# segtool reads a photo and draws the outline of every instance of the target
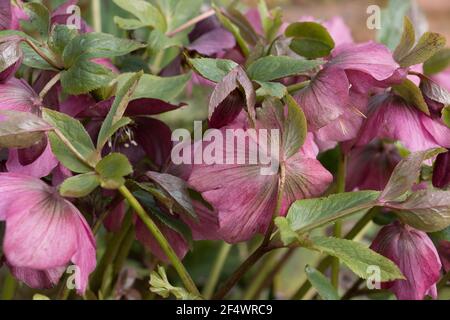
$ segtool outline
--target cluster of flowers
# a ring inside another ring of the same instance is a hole
[[[186,55],[236,63],[219,79],[213,79],[181,54],[158,74],[163,77],[181,75],[189,66],[195,70],[189,84],[214,88],[211,99],[208,125],[221,131],[276,128],[283,134],[279,157],[279,175],[260,175],[260,166],[253,164],[198,164],[175,166],[170,158],[172,148],[171,129],[163,121],[149,117],[184,107],[158,98],[139,97],[130,101],[123,115],[131,119],[130,123],[116,131],[100,152],[104,157],[112,152],[125,154],[133,167],[133,180],[143,184],[153,182],[167,195],[153,198],[161,213],[189,226],[194,240],[221,240],[231,243],[246,241],[271,230],[274,212],[284,217],[295,200],[322,196],[333,184],[333,176],[317,159],[320,153],[339,147],[347,159],[346,191],[363,190],[383,190],[404,151],[415,152],[438,148],[450,148],[450,129],[442,117],[450,100],[450,69],[431,76],[423,75],[422,62],[416,63],[409,52],[393,52],[381,43],[355,43],[349,30],[340,17],[321,23],[331,36],[334,47],[315,67],[302,73],[269,80],[288,89],[294,100],[276,110],[278,104],[269,98],[261,103],[255,92],[255,84],[244,70],[252,54],[267,48],[256,41],[250,41],[243,47],[242,40],[225,27],[221,16],[212,15],[196,24],[188,36],[189,44],[185,44]],[[96,267],[96,240],[89,220],[98,221],[98,209],[110,212],[103,222],[108,231],[118,232],[126,219],[127,204],[116,191],[98,191],[102,197],[114,200],[108,203],[93,203],[93,197],[63,197],[60,193],[60,185],[77,171],[67,167],[63,159],[55,154],[49,129],[36,132],[24,127],[29,136],[40,136],[32,146],[20,145],[13,135],[2,135],[2,147],[6,147],[0,169],[0,220],[6,222],[3,244],[3,262],[16,278],[35,288],[48,288],[57,284],[70,262],[78,267],[77,289],[81,295],[89,285],[89,277]],[[80,94],[68,94],[59,78],[52,86],[47,86],[59,73],[55,70],[39,70],[25,67],[24,39],[15,32],[0,37],[0,126],[6,127],[17,112],[34,114],[37,122],[42,121],[45,107],[79,120],[95,142],[115,100],[114,96],[102,97],[98,90]],[[397,220],[382,228],[370,247],[395,262],[406,278],[382,284],[394,292],[399,299],[422,299],[427,295],[436,296],[436,284],[443,268],[447,273],[450,267],[450,244],[446,239],[434,244],[427,234]],[[21,1],[0,0],[0,30],[21,30],[24,22],[33,18],[23,9]],[[426,183],[416,184],[415,189],[437,188],[446,189],[450,183],[450,153],[446,152],[433,159],[432,187]],[[269,54],[303,60],[284,37],[291,27],[280,22],[271,42]],[[137,239],[161,260],[168,261],[166,254],[140,218],[133,216]],[[157,225],[181,259],[189,250],[188,240],[168,225],[157,220]],[[291,111],[292,103],[303,111],[308,129],[300,146],[286,124],[296,113]],[[243,17],[256,37],[267,40],[266,22],[257,10],[251,10]],[[50,14],[50,29],[67,23],[67,8],[78,2],[70,0]],[[188,188],[202,197],[186,200],[181,209],[179,197],[171,200],[173,208],[167,208],[163,199]],[[119,76],[120,72],[110,59],[94,57],[90,61]],[[82,20],[79,34],[92,33],[91,28]],[[195,212],[195,220],[180,211]],[[303,17],[300,22],[316,22],[313,18]],[[263,80],[256,86],[268,90]]]

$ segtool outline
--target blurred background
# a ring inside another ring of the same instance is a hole
[[[356,41],[366,41],[375,38],[375,32],[365,27],[368,15],[366,11],[369,5],[378,5],[382,8],[387,6],[388,0],[266,0],[270,7],[281,6],[284,10],[284,15],[286,20],[290,22],[297,20],[301,16],[310,15],[316,18],[325,20],[337,15],[341,15],[352,30],[354,37]],[[440,33],[446,36],[450,44],[450,0],[416,0],[418,6],[428,20],[430,30]],[[104,15],[103,23],[104,31],[109,32],[118,32],[112,20],[114,15],[121,11],[113,4],[112,0],[102,0],[102,11]],[[91,0],[80,0],[80,6],[84,14],[88,15]],[[253,7],[258,3],[258,0],[241,0],[237,3]],[[54,7],[65,0],[43,0],[43,2]],[[233,0],[218,0],[214,2],[230,3]],[[400,2],[408,0],[396,0]]]

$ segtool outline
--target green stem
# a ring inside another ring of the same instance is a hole
[[[39,96],[42,100],[59,80],[60,82],[61,77],[61,73],[57,73],[45,86],[41,91],[39,95]]]
[[[102,21],[101,8],[101,4],[100,0],[91,0],[92,20],[95,32],[101,32],[102,30]]]
[[[308,80],[303,82],[302,82],[291,85],[290,84],[287,88],[288,93],[291,94],[292,94],[304,88],[310,84],[310,80]]]
[[[194,282],[187,271],[175,252],[159,229],[157,225],[153,221],[138,201],[126,186],[121,186],[119,189],[120,192],[129,203],[130,205],[135,211],[139,217],[146,226],[158,243],[179,275],[185,287],[190,293],[200,297],[200,294]]]
[[[337,175],[337,184],[336,182],[337,188],[336,193],[341,193],[345,192],[346,169],[347,163],[347,158],[341,147],[341,157],[339,163]],[[338,291],[339,287],[339,283],[340,263],[338,258],[333,258],[331,276],[331,283]],[[334,237],[338,238],[342,238],[342,221],[338,219],[335,223],[333,233]]]
[[[90,288],[93,292],[97,292],[99,289],[104,288],[107,281],[107,275],[112,273],[108,273],[108,268],[112,268],[112,264],[119,250],[120,246],[128,231],[132,225],[132,215],[130,210],[126,215],[122,224],[121,228],[119,232],[113,235],[108,244],[106,250],[103,255],[90,282]]]
[[[11,300],[14,298],[17,286],[17,282],[11,273],[8,272],[6,276],[5,277],[3,286],[2,291],[1,300]]]
[[[214,291],[219,279],[222,270],[226,260],[233,245],[224,242],[221,247],[214,264],[208,280],[205,286],[203,291],[203,295],[206,299],[210,299]]]

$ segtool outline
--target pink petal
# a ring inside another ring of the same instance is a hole
[[[5,211],[6,227],[3,247],[5,255],[9,264],[15,267],[43,270],[52,269],[67,265],[71,260],[78,268],[76,285],[79,293],[83,293],[86,287],[89,275],[95,267],[95,242],[92,233],[82,215],[74,205],[59,196],[56,189],[50,187],[40,180],[23,175],[6,173],[8,174],[0,174],[0,189],[8,194],[6,198],[14,197],[14,201],[6,205],[4,198],[0,204]],[[13,184],[13,187],[8,187],[7,184]]]
[[[19,267],[9,266],[11,272],[16,279],[23,282],[28,286],[32,288],[43,289],[49,289],[54,287],[59,281],[65,270],[65,267],[53,268],[55,269],[39,270],[34,269]]]
[[[325,192],[333,180],[333,175],[324,168],[318,160],[314,159],[302,159],[301,155],[299,154],[286,161],[286,179],[282,205],[281,211],[281,215],[285,215],[293,202],[300,199],[310,198],[319,196]]]
[[[332,66],[338,67],[343,70],[349,70],[360,71],[369,75],[376,80],[381,81],[387,79],[392,76],[399,67],[388,48],[381,44],[373,42],[369,42],[361,44],[348,44],[337,47],[332,53],[332,58],[329,63]]]
[[[11,25],[12,17],[12,10],[11,1],[9,0],[0,0],[0,30],[5,30],[10,29]]]
[[[296,99],[299,104],[303,109],[309,124],[309,130],[314,131],[320,129],[336,119],[343,114],[348,102],[349,88],[349,84],[344,71],[336,68],[325,68],[317,74],[309,86],[304,89],[297,94]]]
[[[226,50],[231,49],[235,47],[236,43],[235,39],[232,34],[223,28],[217,28],[204,34],[193,42],[187,47],[190,50],[194,50],[201,54],[209,56],[220,53]]]
[[[50,143],[47,143],[45,148],[41,155],[37,159],[31,163],[25,165],[21,164],[19,157],[19,151],[16,149],[9,149],[9,157],[6,165],[8,172],[14,172],[23,174],[38,178],[41,178],[49,175],[58,164],[59,162],[53,154],[51,148]]]
[[[354,42],[350,28],[347,26],[342,17],[336,16],[328,20],[323,23],[323,24],[330,34],[334,40],[337,47],[343,44],[348,44]]]
[[[41,101],[38,96],[34,91],[24,80],[20,80],[13,78],[8,81],[4,83],[0,83],[0,110],[12,110],[26,112],[33,112],[37,108],[41,106]]]
[[[412,152],[428,150],[428,149],[435,148],[440,146],[436,140],[429,132],[430,129],[424,127],[423,122],[422,112],[416,108],[408,105],[402,100],[396,97],[378,96],[371,103],[368,118],[363,125],[356,146],[362,146],[367,144],[376,138],[385,139],[389,139],[402,142],[402,144]]]

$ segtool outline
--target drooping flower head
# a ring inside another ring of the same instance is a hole
[[[95,240],[89,227],[83,216],[73,204],[59,195],[57,189],[49,186],[39,179],[15,173],[0,173],[0,191],[2,195],[0,202],[0,219],[6,222],[3,250],[8,264],[15,275],[28,284],[34,287],[48,287],[55,284],[64,269],[71,261],[76,267],[76,285],[79,293],[84,293],[87,286],[89,274],[94,270],[96,262]]]
[[[435,246],[427,234],[399,222],[396,222],[382,228],[370,247],[375,251],[395,262],[404,275],[407,280],[397,280],[382,284],[382,287],[393,291],[399,300],[421,300],[427,295],[437,298],[436,282],[440,279],[441,262]]]

